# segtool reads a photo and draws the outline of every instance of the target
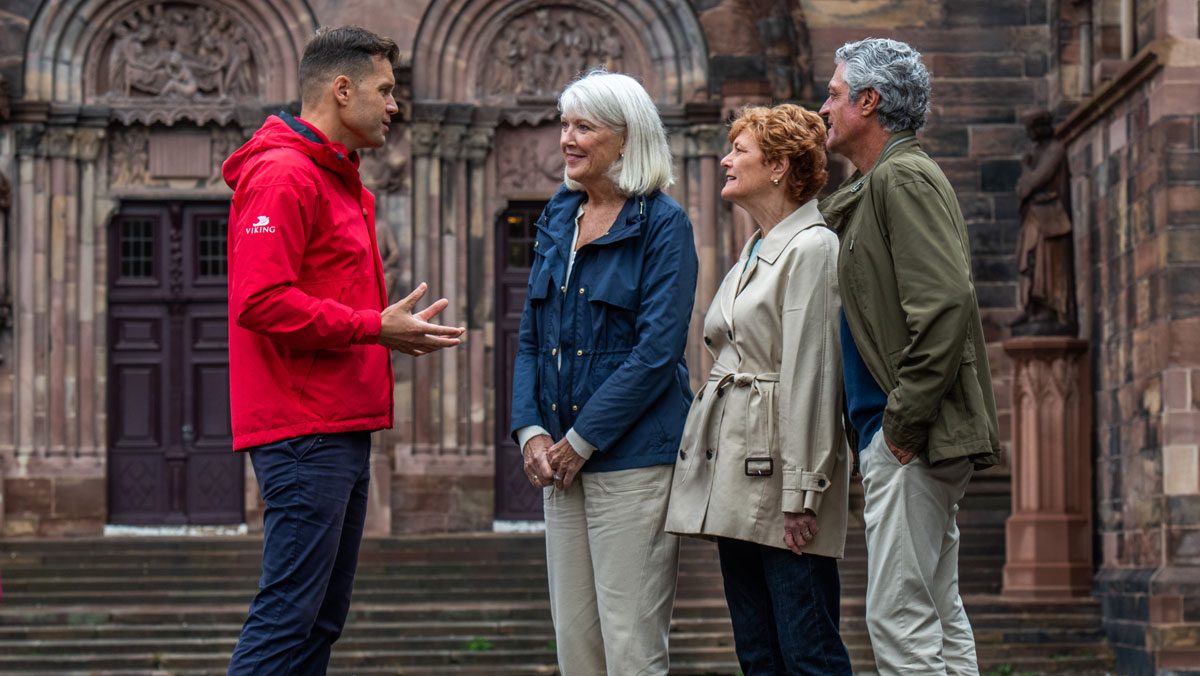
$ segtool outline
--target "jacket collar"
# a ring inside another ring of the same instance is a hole
[[[758,229],[746,244],[737,264],[740,271],[735,293],[740,294],[756,273],[759,261],[774,265],[779,256],[795,236],[804,230],[815,225],[824,225],[825,222],[820,213],[815,199],[810,199],[777,224],[763,237]],[[754,261],[747,261],[755,243],[762,240]]]
[[[841,184],[837,191],[820,201],[820,209],[831,229],[839,233],[849,220],[849,216],[853,214],[866,191],[864,189],[874,171],[900,152],[920,147],[913,130],[903,130],[892,135],[874,166],[865,175],[857,170]]]
[[[563,185],[547,207],[545,228],[549,234],[564,251],[569,250],[573,234],[574,216],[587,195],[582,191],[570,191]],[[641,230],[641,224],[647,217],[650,203],[656,193],[643,196],[637,195],[627,198],[609,232],[593,241],[590,245],[605,245],[638,235]]]
[[[824,225],[825,221],[818,209],[817,199],[810,199],[786,217],[770,230],[764,238],[759,230],[747,243],[740,258],[744,261],[756,240],[762,238],[762,243],[759,247],[757,257],[761,260],[773,265],[777,259],[793,238],[802,231],[815,225]]]

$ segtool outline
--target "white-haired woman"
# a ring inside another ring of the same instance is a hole
[[[651,98],[634,79],[617,73],[593,72],[569,85],[560,96],[561,127],[560,144],[565,163],[564,184],[540,216],[514,371],[511,430],[522,450],[529,480],[544,492],[549,587],[560,669],[564,676],[603,674],[667,674],[669,665],[667,637],[676,588],[678,539],[664,530],[674,462],[691,397],[683,356],[698,267],[690,221],[680,206],[660,190],[672,182],[670,155],[662,123]]]

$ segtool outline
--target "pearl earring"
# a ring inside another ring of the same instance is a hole
[[[780,182],[780,179],[778,178],[774,178],[772,181],[774,185],[778,186]]]

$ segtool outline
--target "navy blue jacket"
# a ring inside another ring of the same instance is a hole
[[[513,383],[511,433],[530,425],[542,425],[557,442],[570,428],[598,448],[583,466],[583,471],[611,471],[674,463],[692,394],[683,355],[693,303],[698,265],[690,220],[680,206],[663,192],[629,198],[609,232],[578,250],[570,279],[565,279],[574,233],[574,217],[585,195],[561,187],[539,217],[526,301],[523,309]]]

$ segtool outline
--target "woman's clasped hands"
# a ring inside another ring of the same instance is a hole
[[[524,471],[533,487],[541,488],[553,483],[557,489],[564,490],[570,487],[586,459],[578,454],[566,438],[554,443],[549,435],[539,435],[530,439],[523,448]]]

